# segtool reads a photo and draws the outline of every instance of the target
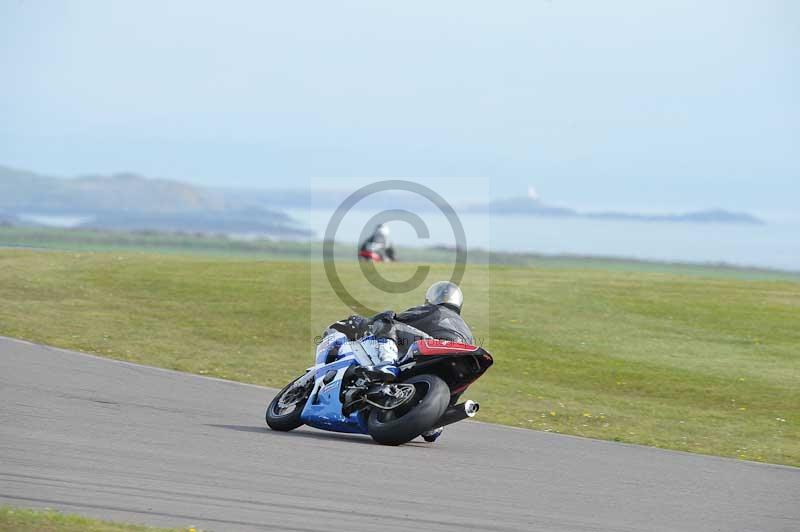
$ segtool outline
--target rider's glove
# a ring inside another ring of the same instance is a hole
[[[328,329],[332,329],[343,333],[351,341],[357,340],[365,336],[369,333],[369,321],[368,319],[358,315],[354,315],[342,320],[338,321],[330,325]]]

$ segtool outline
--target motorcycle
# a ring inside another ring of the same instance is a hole
[[[481,347],[455,342],[426,339],[415,341],[398,362],[400,376],[392,382],[386,382],[385,377],[369,370],[372,363],[367,351],[377,348],[378,340],[370,336],[357,341],[349,341],[342,335],[325,338],[317,349],[316,364],[280,391],[271,401],[266,411],[266,422],[272,430],[289,431],[304,425],[328,431],[367,434],[380,444],[401,445],[431,430],[476,416],[480,405],[472,400],[456,404],[461,394],[493,364],[493,357]],[[436,437],[422,436],[431,443]]]
[[[384,262],[383,256],[378,253],[374,251],[366,250],[360,250],[358,254],[359,260],[363,260],[375,262]]]
[[[390,246],[388,247],[382,245],[366,244],[359,250],[357,257],[360,261],[383,262],[392,262],[397,260],[395,254],[394,248]]]

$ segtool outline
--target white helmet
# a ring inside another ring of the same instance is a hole
[[[425,300],[426,304],[437,305],[447,305],[460,313],[463,303],[463,294],[460,288],[454,283],[447,281],[439,281],[430,286],[426,293]]]
[[[385,238],[389,236],[389,228],[384,224],[379,224],[376,228],[374,233],[379,234]]]

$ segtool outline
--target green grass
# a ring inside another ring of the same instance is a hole
[[[800,466],[800,283],[789,281],[760,281],[641,272],[472,265],[462,285],[467,299],[465,317],[495,357],[496,364],[467,394],[482,403],[481,419],[515,426],[767,462]],[[142,363],[271,386],[282,386],[312,363],[313,339],[326,324],[349,313],[328,286],[319,264],[307,261],[281,262],[239,258],[120,253],[52,252],[0,250],[0,334]],[[409,294],[382,294],[364,281],[357,264],[338,264],[345,285],[373,308],[402,308],[420,302],[425,286]],[[408,278],[415,264],[381,265],[386,277]],[[431,278],[447,278],[449,267],[434,264]]]
[[[72,515],[67,515],[51,510],[31,510],[8,507],[0,507],[0,532],[161,532],[182,530],[195,532],[195,528],[173,529],[156,528],[103,521]]]
[[[0,225],[0,247],[15,247],[69,251],[118,251],[248,258],[263,260],[304,260],[321,256],[321,243],[260,240],[239,240],[220,235],[142,231],[135,232],[125,231],[50,228],[42,227],[10,227]],[[755,280],[800,280],[800,272],[795,272],[720,264],[671,263],[664,262],[602,257],[585,257],[569,255],[547,255],[528,253],[491,252],[471,248],[469,255],[471,263],[557,269],[596,269],[606,271],[630,271]],[[453,264],[455,254],[453,250],[437,248],[406,248],[401,251],[401,259],[406,262]],[[350,258],[355,256],[355,248],[339,244],[335,247],[338,258]]]

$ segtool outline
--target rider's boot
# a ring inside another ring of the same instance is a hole
[[[422,432],[422,436],[425,441],[431,443],[436,441],[440,437],[443,432],[443,427],[439,427],[423,433]]]

